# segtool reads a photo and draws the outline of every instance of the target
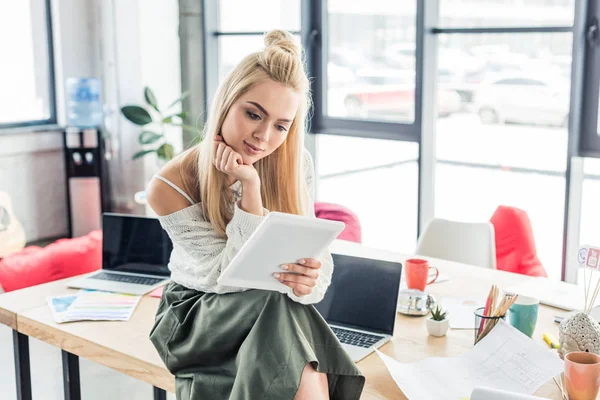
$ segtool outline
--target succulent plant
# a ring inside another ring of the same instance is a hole
[[[447,315],[447,311],[445,311],[438,305],[436,305],[435,309],[431,309],[431,318],[435,321],[441,321],[445,320]]]

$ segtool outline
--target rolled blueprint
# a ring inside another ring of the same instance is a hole
[[[485,387],[478,387],[473,390],[471,395],[470,400],[543,400],[543,398],[535,396],[528,395],[496,389]]]

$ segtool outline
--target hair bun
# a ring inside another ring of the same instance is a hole
[[[277,48],[291,54],[296,57],[301,58],[302,52],[301,46],[297,42],[293,35],[286,31],[282,30],[273,30],[266,33],[264,37],[264,42],[266,49],[270,49]]]

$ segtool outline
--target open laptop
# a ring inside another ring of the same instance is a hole
[[[336,254],[332,254],[334,266],[332,281],[323,300],[315,305],[317,309],[327,322],[353,360],[357,362],[391,339],[394,328],[402,267],[401,263]]]
[[[104,213],[102,219],[103,242],[102,249],[102,269],[91,275],[78,279],[73,280],[68,283],[68,287],[100,290],[139,295],[144,294],[167,282],[170,275],[168,264],[172,249],[172,242],[156,218],[108,213]]]

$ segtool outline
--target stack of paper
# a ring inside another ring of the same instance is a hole
[[[49,297],[47,300],[56,322],[60,323],[65,322],[87,320],[108,320],[125,321],[129,320],[139,301],[141,296],[95,291],[82,291],[77,294],[71,295]]]
[[[531,395],[541,386],[563,371],[563,363],[557,354],[537,344],[502,319],[473,349],[459,357],[439,358],[430,358],[411,364],[403,364],[377,351],[399,387],[409,399],[458,399],[469,396],[474,389],[481,386],[523,394]]]

